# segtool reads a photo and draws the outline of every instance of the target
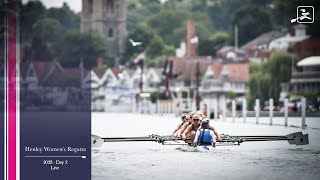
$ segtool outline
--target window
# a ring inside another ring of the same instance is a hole
[[[184,82],[184,86],[187,87],[191,86],[191,81],[189,80],[185,80]]]
[[[89,14],[92,14],[93,12],[93,0],[89,0]]]
[[[214,79],[214,76],[213,75],[209,75],[208,74],[207,79]]]
[[[111,38],[113,37],[113,29],[111,27],[108,32],[108,37]]]
[[[114,12],[114,1],[112,0],[107,0],[106,4],[107,2],[107,12],[115,13]]]
[[[183,91],[182,94],[182,98],[185,98],[183,99],[188,98],[188,93]]]

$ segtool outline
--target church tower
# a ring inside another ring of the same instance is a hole
[[[125,44],[126,22],[126,5],[125,0],[82,0],[81,25],[81,32],[94,31],[99,32],[107,43],[109,52],[108,54],[115,58],[118,62],[125,50]]]

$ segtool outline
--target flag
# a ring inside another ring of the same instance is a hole
[[[198,44],[199,40],[197,36],[194,36],[194,37],[190,39],[191,44]]]
[[[145,59],[145,53],[144,52],[140,53],[134,60],[133,58],[133,63],[136,64],[137,64],[141,61],[144,61]]]

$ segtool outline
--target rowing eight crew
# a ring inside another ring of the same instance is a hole
[[[194,112],[195,113],[184,114],[181,119],[182,123],[178,125],[172,134],[173,136],[184,139],[186,143],[191,144],[195,146],[200,145],[212,145],[214,146],[216,142],[216,138],[219,142],[221,139],[220,134],[216,131],[214,127],[209,125],[209,119],[205,117],[201,114]]]

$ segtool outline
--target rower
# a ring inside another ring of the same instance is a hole
[[[209,125],[209,129],[213,131],[218,141],[222,141],[220,134],[219,134],[213,126]],[[207,118],[204,119],[208,120],[209,123],[209,119]]]
[[[218,141],[221,141],[221,137],[219,133],[217,132],[213,126],[209,125],[209,129],[213,131],[215,134]],[[203,115],[204,114],[199,114],[200,120],[207,119],[208,121],[210,120]]]
[[[172,135],[177,137],[180,133],[181,134],[180,132],[181,128],[186,121],[186,115],[188,114],[183,114],[181,118],[182,122],[176,127],[172,134]]]
[[[182,134],[182,138],[185,139],[191,139],[191,143],[195,137],[197,131],[200,126],[200,116],[198,114],[194,114],[192,118],[193,122],[186,128]]]
[[[188,115],[187,113],[186,117],[186,121],[185,122],[181,127],[176,135],[176,137],[181,137],[182,134],[189,125],[192,124],[192,119],[189,113]]]
[[[216,134],[217,136],[218,133],[210,129],[209,122],[209,121],[207,118],[203,120],[202,119],[201,126],[198,130],[196,134],[193,142],[193,146],[199,146],[197,145],[204,146],[211,146],[211,145],[215,147],[216,141],[214,134]]]

